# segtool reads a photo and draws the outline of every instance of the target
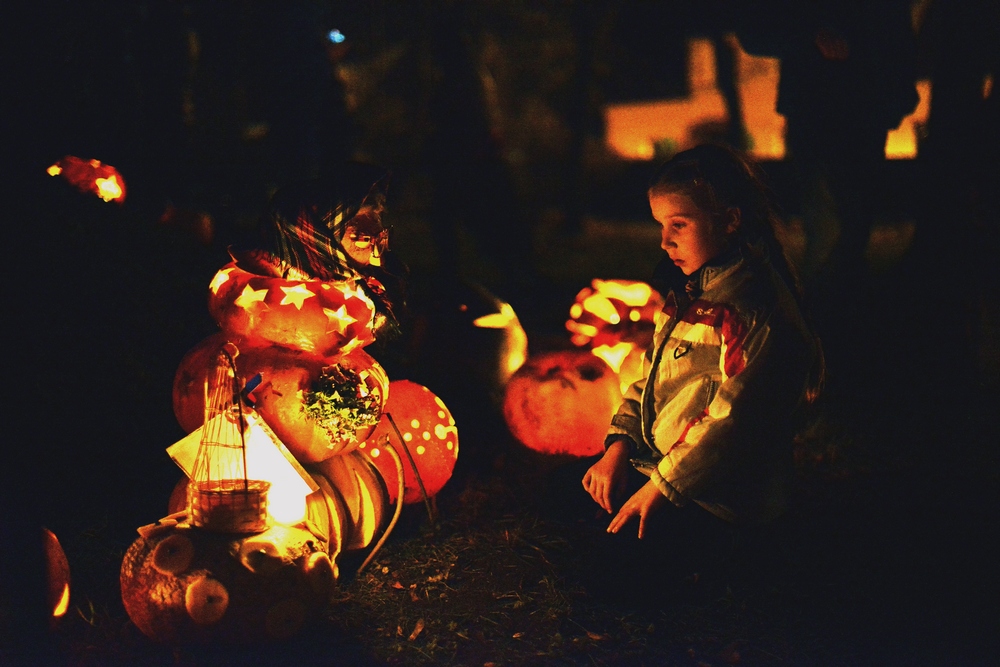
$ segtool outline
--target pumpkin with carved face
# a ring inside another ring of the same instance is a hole
[[[513,436],[530,449],[549,454],[559,454],[582,457],[601,453],[608,426],[622,398],[617,374],[602,360],[585,350],[572,349],[547,352],[532,356],[511,378],[507,385],[503,407],[504,418]]]

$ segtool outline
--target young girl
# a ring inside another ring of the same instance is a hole
[[[630,462],[650,478],[618,510],[607,530],[615,534],[634,517],[639,519],[638,537],[646,535],[648,517],[669,502],[679,507],[692,503],[729,522],[751,523],[769,520],[783,511],[792,470],[792,440],[803,405],[816,393],[822,361],[820,347],[801,315],[795,279],[772,230],[776,212],[754,168],[736,153],[722,146],[704,145],[677,154],[658,171],[647,193],[653,217],[661,224],[661,246],[677,271],[658,318],[653,341],[644,358],[644,377],[629,387],[608,431],[605,455],[586,472],[582,485],[608,514],[625,489]]]

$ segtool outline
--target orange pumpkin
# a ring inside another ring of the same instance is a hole
[[[46,569],[48,584],[48,604],[51,611],[50,626],[54,628],[65,614],[68,609],[70,598],[70,570],[68,560],[56,535],[46,528],[42,528],[43,538],[43,547],[46,559]]]
[[[394,460],[382,450],[385,437],[395,447],[402,461],[404,476],[404,504],[421,503],[424,497],[412,465],[417,467],[427,497],[433,497],[442,489],[452,475],[458,456],[458,434],[454,419],[442,400],[422,385],[406,380],[390,381],[390,397],[385,407],[383,416],[371,437],[361,446],[361,450],[367,453],[385,480],[390,500],[394,503],[398,495],[398,473]],[[387,415],[391,415],[403,439],[402,444]],[[409,458],[403,450],[403,444],[409,452]]]
[[[374,340],[372,329],[375,310],[373,302],[356,283],[347,281],[291,280],[251,273],[231,262],[218,271],[210,284],[209,309],[212,316],[228,335],[247,339],[253,345],[274,344],[326,357],[347,352],[370,343]]]
[[[591,284],[580,291],[570,309],[570,317],[565,326],[572,335],[571,339],[574,345],[592,347],[614,345],[623,341],[631,342],[644,349],[652,340],[656,313],[662,309],[664,301],[661,295],[646,283],[635,281],[594,279]]]
[[[53,176],[61,175],[82,193],[91,193],[106,201],[115,201],[121,205],[124,201],[126,193],[125,182],[121,175],[113,166],[105,164],[95,159],[87,160],[67,155],[49,167],[46,172]]]
[[[565,454],[582,457],[601,453],[609,424],[622,398],[616,373],[603,361],[586,350],[549,351],[532,357],[513,375],[506,388],[503,410],[506,423],[516,439],[531,449],[548,454]]]
[[[262,382],[252,393],[257,412],[300,463],[317,462],[335,455],[352,451],[373,432],[377,418],[376,414],[363,426],[341,430],[336,423],[316,418],[307,413],[308,394],[315,388],[325,368],[337,365],[354,373],[360,379],[373,410],[378,413],[385,402],[389,384],[385,371],[370,355],[359,348],[344,356],[322,357],[279,346],[253,347],[243,339],[236,339],[240,352],[235,362],[243,380],[261,373]],[[181,426],[190,433],[204,422],[204,380],[213,354],[230,338],[222,331],[205,339],[184,357],[175,375],[173,393],[174,411]]]

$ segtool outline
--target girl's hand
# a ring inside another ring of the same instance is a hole
[[[655,511],[668,501],[651,480],[643,485],[639,490],[628,499],[610,523],[607,530],[610,533],[615,533],[633,517],[638,516],[639,520],[638,536],[640,540],[644,537],[647,519]]]
[[[601,459],[588,470],[582,480],[584,488],[599,505],[610,514],[613,512],[612,501],[624,492],[627,482],[627,471],[629,452],[626,442],[620,440],[611,444]]]

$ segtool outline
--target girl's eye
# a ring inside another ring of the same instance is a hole
[[[684,228],[686,225],[684,222],[680,221],[676,221],[671,224],[672,228],[676,230],[680,230]]]

